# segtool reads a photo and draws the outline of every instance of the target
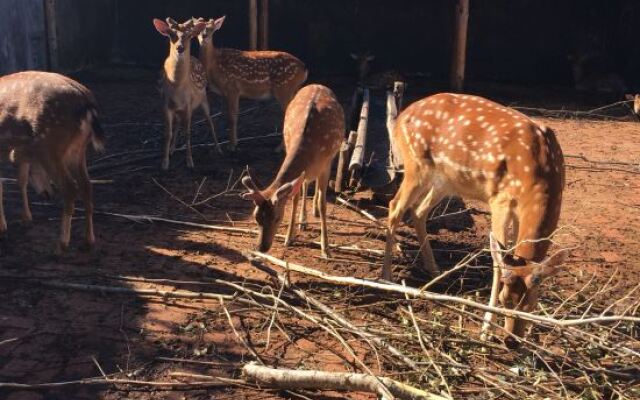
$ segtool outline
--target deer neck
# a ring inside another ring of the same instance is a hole
[[[218,61],[218,52],[213,43],[213,37],[201,43],[200,52],[200,59],[203,64],[208,70],[217,71],[218,67],[217,63]]]
[[[178,53],[174,47],[170,47],[169,55],[165,61],[164,65],[164,69],[166,77],[173,84],[179,85],[189,80],[190,78],[191,58],[189,45],[187,45],[182,53]]]
[[[300,154],[293,152],[288,154],[283,163],[274,180],[267,188],[262,191],[262,193],[265,198],[269,198],[283,185],[296,179],[305,171],[305,166],[309,163],[305,163],[305,159]]]

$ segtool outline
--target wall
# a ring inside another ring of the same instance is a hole
[[[47,69],[47,54],[44,10],[42,0],[0,0],[0,75],[22,70],[33,69]]]

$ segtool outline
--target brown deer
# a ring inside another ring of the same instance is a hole
[[[633,110],[636,115],[640,116],[640,94],[634,94],[636,95],[629,94],[625,95],[625,97],[626,101],[627,100],[633,101]]]
[[[286,156],[274,180],[267,188],[260,190],[249,174],[241,180],[248,191],[241,196],[245,199],[254,201],[256,207],[254,215],[260,229],[258,244],[258,250],[264,252],[270,249],[277,229],[283,217],[287,201],[293,197],[290,220],[284,246],[289,246],[295,235],[295,222],[298,202],[304,182],[316,182],[317,204],[321,221],[321,250],[324,257],[329,258],[329,250],[326,220],[326,194],[332,162],[343,140],[345,126],[343,109],[332,91],[325,86],[313,84],[303,87],[292,100],[286,110],[284,124],[284,141]]]
[[[374,90],[387,90],[393,89],[395,81],[405,82],[406,78],[399,72],[394,70],[388,70],[378,73],[370,74],[371,67],[370,64],[375,58],[375,56],[367,52],[365,53],[351,53],[350,55],[352,59],[356,61],[358,84],[360,86],[366,86]]]
[[[307,78],[308,72],[305,66],[299,59],[288,53],[279,51],[244,51],[226,48],[215,48],[213,42],[213,34],[221,28],[226,17],[206,21],[201,18],[193,20],[199,23],[206,23],[206,27],[198,37],[200,44],[200,60],[206,68],[210,89],[225,98],[227,108],[227,114],[230,126],[230,149],[234,151],[237,144],[237,125],[239,101],[240,97],[257,100],[275,98],[284,111],[291,100]]]
[[[97,151],[104,147],[104,135],[98,120],[98,107],[94,96],[86,87],[64,76],[52,73],[31,71],[12,74],[0,78],[0,161],[11,160],[18,168],[18,182],[23,203],[22,218],[27,224],[33,220],[29,205],[27,189],[29,181],[38,193],[52,194],[52,181],[61,191],[64,201],[60,237],[55,252],[59,254],[69,248],[70,232],[75,200],[78,196],[84,201],[87,245],[91,248],[95,242],[93,222],[93,208],[92,189],[86,166],[86,149],[89,141]],[[2,203],[2,184],[0,180],[0,234],[8,231]]]
[[[166,171],[169,167],[169,156],[175,151],[177,135],[174,131],[174,123],[177,119],[181,122],[186,139],[186,160],[188,168],[194,168],[191,146],[191,118],[194,110],[200,108],[205,115],[211,130],[216,149],[220,154],[221,151],[210,114],[210,108],[206,92],[207,80],[205,69],[198,59],[192,57],[190,49],[191,39],[199,34],[205,27],[205,23],[194,23],[192,19],[180,24],[168,17],[165,22],[158,19],[153,19],[153,24],[158,32],[169,39],[169,55],[165,61],[160,84],[164,102],[163,107],[165,122],[165,130],[162,169]]]
[[[536,123],[517,111],[477,96],[444,93],[431,96],[411,104],[399,117],[392,135],[404,159],[405,175],[398,192],[390,203],[387,238],[382,275],[384,279],[391,279],[391,257],[396,229],[405,211],[409,209],[420,244],[425,269],[434,274],[439,273],[426,234],[426,220],[430,210],[445,196],[456,195],[487,202],[491,211],[491,251],[494,262],[494,270],[490,304],[495,307],[500,287],[499,298],[505,307],[520,310],[532,310],[536,306],[540,284],[546,278],[556,273],[569,254],[565,249],[545,259],[560,215],[565,172],[562,151],[553,131]],[[525,328],[525,321],[506,318],[505,331],[521,337]],[[483,330],[487,330],[493,316],[487,313]],[[517,345],[510,335],[507,344]],[[506,245],[512,246],[513,251],[506,253]]]

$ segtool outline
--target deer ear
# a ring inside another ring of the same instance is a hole
[[[281,186],[276,192],[273,199],[274,203],[286,201],[294,194],[299,192],[302,184],[305,179],[305,173],[303,172],[298,178]]]
[[[223,16],[219,18],[214,20],[213,23],[213,28],[214,32],[220,29],[222,26],[226,18],[226,16]]]
[[[154,26],[158,32],[164,36],[170,36],[170,31],[171,31],[167,23],[159,19],[153,19],[153,22]]]
[[[196,36],[200,34],[206,27],[206,23],[202,22],[197,22],[196,20],[195,24],[191,30],[191,34],[192,36]]]
[[[631,94],[625,94],[625,100],[634,100],[635,98],[635,96]]]
[[[499,266],[504,266],[503,252],[506,251],[495,237],[491,231],[490,233],[490,246],[491,254],[493,261],[494,265]]]
[[[355,60],[357,60],[358,59],[358,55],[354,53],[350,53],[350,57]]]

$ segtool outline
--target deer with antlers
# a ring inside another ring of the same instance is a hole
[[[345,126],[343,109],[332,91],[325,86],[314,84],[303,87],[292,100],[286,110],[284,124],[284,141],[286,156],[274,180],[267,188],[260,190],[250,175],[245,176],[242,182],[248,190],[242,197],[255,203],[254,217],[260,228],[258,251],[265,252],[270,249],[277,229],[283,217],[286,204],[293,197],[291,215],[285,240],[285,247],[291,243],[295,235],[295,222],[298,202],[304,182],[316,182],[317,206],[321,222],[321,250],[324,257],[329,258],[329,250],[326,220],[326,194],[332,162],[343,140]],[[303,206],[302,213],[307,213]]]
[[[62,192],[63,208],[60,237],[56,247],[56,254],[64,252],[69,246],[71,231],[71,221],[74,211],[74,204],[77,197],[82,199],[85,207],[86,243],[89,249],[95,244],[92,189],[87,170],[86,159],[86,148],[90,142],[97,151],[104,147],[104,133],[99,123],[97,103],[92,93],[85,87],[77,82],[59,74],[30,71],[12,74],[0,78],[0,162],[10,160],[18,167],[18,183],[22,199],[22,220],[28,223],[32,222],[27,190],[29,182],[37,192],[49,195],[53,193],[51,182]],[[8,231],[3,207],[2,183],[0,179],[0,235]]]
[[[206,72],[199,60],[191,56],[190,44],[192,39],[205,29],[205,23],[195,23],[191,19],[181,24],[170,18],[166,18],[166,22],[158,19],[153,19],[153,24],[158,32],[169,39],[169,54],[164,63],[164,67],[160,81],[163,98],[163,109],[165,121],[165,127],[162,169],[166,171],[169,167],[169,156],[174,152],[176,147],[177,135],[174,131],[174,122],[180,120],[186,139],[186,159],[188,168],[194,168],[191,146],[191,119],[193,111],[198,108],[202,110],[208,122],[217,151],[221,153],[214,126],[210,114],[210,108],[206,92],[207,80]]]
[[[565,249],[545,259],[551,243],[550,239],[557,227],[561,208],[565,172],[562,152],[553,130],[536,123],[517,111],[477,96],[444,93],[431,96],[410,105],[399,117],[393,133],[394,140],[402,153],[405,167],[405,175],[398,192],[390,203],[385,257],[382,275],[384,279],[391,279],[391,257],[396,229],[405,211],[409,210],[420,244],[425,269],[432,274],[439,273],[426,234],[426,220],[430,210],[445,196],[456,195],[487,202],[491,211],[491,253],[495,262],[490,303],[493,307],[499,299],[505,307],[526,311],[534,309],[537,303],[539,288],[543,280],[555,274],[569,254]],[[526,322],[507,317],[504,330],[513,335],[523,336]],[[485,333],[495,317],[488,313],[483,328]],[[516,345],[516,341],[509,335],[507,344]]]
[[[227,106],[227,115],[230,127],[230,150],[235,150],[237,143],[237,126],[239,102],[239,98],[247,98],[257,100],[275,98],[284,111],[298,90],[306,80],[308,72],[304,64],[299,59],[288,53],[279,51],[244,51],[227,48],[215,48],[213,42],[213,34],[223,26],[226,16],[216,19],[211,19],[207,21],[202,18],[194,19],[195,23],[203,23],[207,25],[198,37],[200,45],[200,60],[206,69],[210,89],[224,98]]]

